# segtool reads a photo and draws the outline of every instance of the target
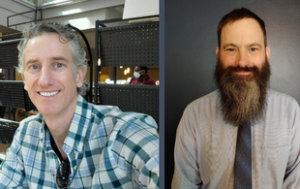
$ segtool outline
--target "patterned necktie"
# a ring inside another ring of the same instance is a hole
[[[238,131],[237,141],[236,148],[236,152],[234,168],[234,189],[251,189],[252,187],[252,178],[251,161],[252,163],[251,156],[251,125],[252,124],[248,123],[247,124],[239,126]]]

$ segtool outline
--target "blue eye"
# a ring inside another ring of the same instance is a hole
[[[37,65],[32,65],[31,68],[35,70],[39,68],[38,67]]]
[[[61,68],[63,65],[61,63],[57,63],[56,66],[57,68]]]

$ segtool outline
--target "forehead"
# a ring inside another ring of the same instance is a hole
[[[34,37],[29,40],[28,41],[25,47],[24,53],[25,57],[25,64],[28,59],[37,59],[37,60],[56,57],[65,57],[66,59],[70,59],[71,57],[70,42],[65,42],[60,39],[58,34],[54,34],[50,33],[50,34],[46,33],[39,36]]]
[[[134,70],[139,71],[140,69],[139,65],[138,67],[137,65],[134,69]]]
[[[264,37],[263,32],[259,24],[255,19],[251,18],[244,18],[242,19],[228,23],[224,26],[221,32],[221,43],[231,42],[238,41],[249,41],[249,42],[253,41],[258,42],[264,42]]]

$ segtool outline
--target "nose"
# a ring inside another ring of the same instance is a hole
[[[246,51],[242,49],[240,49],[238,54],[237,63],[238,66],[243,67],[249,66],[248,64],[248,60]]]
[[[40,73],[39,84],[40,86],[45,87],[46,87],[53,84],[54,82],[53,83],[53,78],[50,68],[49,68],[45,66],[44,65],[41,69]]]

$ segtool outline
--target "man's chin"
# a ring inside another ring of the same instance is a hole
[[[222,62],[218,62],[215,71],[215,77],[221,96],[221,105],[225,120],[234,125],[239,125],[243,124],[248,121],[250,121],[253,123],[258,120],[263,116],[263,109],[265,105],[266,95],[270,74],[270,70],[269,63],[266,61],[261,68],[255,67],[247,67],[243,68],[239,67],[231,67],[223,68]]]

